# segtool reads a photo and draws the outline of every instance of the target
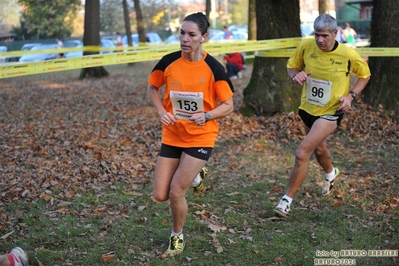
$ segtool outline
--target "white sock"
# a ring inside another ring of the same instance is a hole
[[[286,195],[285,194],[282,198],[282,199],[286,199],[290,205],[292,203],[293,199]]]
[[[331,173],[326,173],[325,179],[329,181],[330,181],[335,178],[335,169],[334,167]]]
[[[200,181],[201,181],[201,177],[199,173],[198,173],[196,177],[193,182],[192,181],[191,187],[197,187],[195,186],[199,185]]]
[[[183,236],[182,231],[178,232],[180,233],[175,233],[172,229],[171,237],[178,236],[180,238],[184,237]]]

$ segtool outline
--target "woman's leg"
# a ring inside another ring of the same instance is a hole
[[[165,201],[169,199],[170,185],[173,177],[180,162],[180,158],[170,158],[158,156],[155,171],[154,183],[153,188],[153,192],[154,198],[158,201]]]
[[[183,228],[185,222],[188,209],[186,198],[186,194],[196,176],[203,166],[205,165],[206,161],[191,156],[183,153],[180,160],[179,166],[178,166],[170,184],[170,189],[169,196],[171,204],[172,217],[173,223],[173,232],[181,232]]]

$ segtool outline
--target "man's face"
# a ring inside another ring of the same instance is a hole
[[[319,48],[320,49],[327,52],[332,50],[334,46],[335,42],[335,38],[337,33],[337,30],[334,31],[334,33],[332,33],[326,28],[320,31],[315,31],[314,38],[315,36],[315,40]]]

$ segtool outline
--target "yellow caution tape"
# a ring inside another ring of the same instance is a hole
[[[375,57],[392,57],[399,56],[399,48],[356,48],[356,50],[359,54],[360,56]],[[255,56],[262,57],[289,57],[295,49],[277,49],[279,50],[264,51],[260,51],[255,53]]]
[[[399,48],[357,48],[356,50],[361,56],[378,57],[394,57],[399,56]]]
[[[94,54],[74,58],[50,60],[46,61],[27,63],[10,63],[0,64],[0,78],[6,78],[60,71],[110,65],[132,63],[158,60],[163,56],[169,53],[180,50],[180,46],[177,43],[172,45],[148,45],[124,47],[101,48],[98,46],[88,46],[77,48],[67,48],[29,52],[30,53],[64,53],[72,51],[83,51],[87,53],[97,53],[103,51],[112,51],[112,53],[102,54]],[[286,39],[260,40],[258,41],[239,41],[233,42],[229,41],[221,42],[209,42],[203,44],[203,49],[210,54],[215,55],[237,52],[246,52],[251,51],[255,52],[255,56],[262,57],[289,57],[292,53],[294,48],[301,42],[302,38],[288,38]],[[358,48],[357,50],[361,56],[399,56],[399,48]],[[12,57],[27,54],[27,51],[14,51],[12,52],[0,53],[0,56]]]

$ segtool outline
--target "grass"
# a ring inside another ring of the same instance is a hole
[[[111,179],[113,168],[98,164],[94,167],[104,167],[109,175],[109,179],[93,175],[91,188],[75,187],[75,196],[65,197],[65,188],[51,185],[34,200],[24,199],[3,202],[0,206],[0,251],[5,252],[19,245],[29,252],[30,265],[273,265],[314,265],[314,259],[327,257],[318,255],[345,250],[399,250],[398,179],[397,142],[385,142],[378,138],[368,142],[348,138],[341,132],[336,132],[329,141],[334,162],[342,171],[332,197],[321,197],[322,172],[314,158],[310,159],[307,178],[295,198],[290,215],[286,220],[274,217],[273,210],[287,186],[289,174],[294,162],[293,154],[300,141],[295,138],[283,141],[243,136],[219,140],[208,164],[209,175],[206,181],[207,190],[203,196],[195,197],[192,192],[187,195],[189,211],[184,229],[187,244],[184,253],[173,258],[161,259],[162,253],[166,250],[171,227],[171,219],[168,202],[162,203],[155,202],[152,197],[153,164],[148,171],[136,176],[138,180],[151,180],[141,182],[122,177],[116,180]],[[79,104],[86,112],[92,112],[96,118],[73,116],[73,107],[68,115],[75,117],[72,125],[74,136],[68,136],[65,130],[56,132],[61,115],[49,122],[52,129],[40,131],[40,127],[34,116],[19,115],[20,123],[27,127],[31,123],[37,126],[34,130],[45,132],[37,140],[42,143],[55,139],[54,134],[61,134],[64,138],[47,154],[36,151],[33,161],[21,162],[21,166],[9,175],[2,175],[2,178],[16,177],[26,171],[47,170],[57,157],[68,158],[64,153],[55,152],[57,145],[68,148],[67,142],[82,138],[87,142],[92,140],[89,135],[97,133],[78,132],[79,125],[86,123],[98,125],[99,131],[111,126],[114,117],[118,116],[117,127],[127,127],[140,147],[147,145],[146,139],[140,137],[136,127],[121,123],[125,119],[133,122],[121,98],[126,99],[135,116],[146,116],[145,110],[138,114],[135,108],[149,103],[134,102],[136,98],[144,97],[137,91],[129,92],[130,98],[124,94],[124,84],[130,83],[126,76],[115,75],[119,80],[126,77],[126,81],[118,83],[118,92],[113,94],[105,89],[97,94],[82,89]],[[46,95],[43,86],[62,96],[66,101],[59,106],[75,104],[67,92],[70,83],[61,83],[52,88],[52,79],[68,79],[61,76],[34,76],[17,79],[24,84],[39,83],[43,85],[31,89],[33,95]],[[349,256],[344,258],[356,259],[356,265],[399,265],[398,257]],[[122,157],[127,153],[127,158],[138,156],[129,149],[112,146],[103,133],[97,143],[104,150],[111,146],[109,154],[114,153]],[[102,93],[111,95],[113,99],[112,110],[119,109],[126,111],[118,113],[107,110],[105,119],[93,103],[99,102],[101,106],[106,105],[101,97]],[[118,71],[137,74],[148,73],[148,66],[145,70],[118,67]],[[40,102],[31,103],[27,98],[25,108],[40,108]],[[69,164],[64,162],[57,171],[61,175]],[[81,160],[90,160],[89,152],[83,153]],[[19,153],[31,151],[20,145]],[[57,110],[44,108],[43,115]],[[2,80],[4,88],[9,88],[8,80]],[[44,165],[34,164],[40,159],[45,161]],[[41,104],[51,102],[51,98],[42,100]],[[7,114],[3,114],[2,121],[8,121]],[[88,99],[94,99],[91,106],[87,104]],[[143,135],[154,136],[148,130]],[[73,151],[71,147],[68,151],[72,157]],[[140,153],[140,158],[149,160]],[[121,138],[129,134],[124,132]],[[149,163],[156,157],[150,157]]]
[[[221,190],[216,189],[207,192],[205,196],[197,198],[190,194],[188,198],[190,209],[185,228],[185,236],[187,240],[187,248],[181,256],[163,260],[158,257],[166,248],[170,227],[169,206],[165,203],[156,203],[151,200],[151,185],[140,192],[144,195],[135,197],[121,193],[120,189],[105,191],[100,195],[91,194],[83,195],[63,208],[55,208],[48,202],[40,200],[32,204],[12,204],[5,210],[13,213],[20,222],[23,238],[17,240],[12,238],[4,243],[6,250],[16,245],[21,246],[30,251],[30,260],[35,266],[35,257],[45,265],[213,265],[242,265],[246,264],[261,265],[312,265],[317,251],[364,250],[384,250],[398,243],[397,229],[399,225],[397,213],[391,211],[379,214],[365,211],[359,204],[367,204],[366,200],[357,203],[349,200],[339,207],[330,207],[335,198],[306,198],[299,196],[297,201],[305,201],[300,204],[296,203],[291,216],[287,220],[273,219],[271,211],[279,194],[271,192],[273,188],[269,182],[261,181],[248,184],[239,190],[232,186]],[[379,258],[362,257],[356,259],[357,265],[396,265],[392,258]],[[101,262],[100,257],[111,252],[117,258],[108,262]],[[212,172],[208,185],[218,186],[220,176],[216,176]],[[221,232],[212,232],[208,227],[209,222],[219,227]],[[319,187],[314,186],[309,193],[318,193]],[[205,213],[204,218],[197,213]],[[121,188],[126,184],[117,184]]]

